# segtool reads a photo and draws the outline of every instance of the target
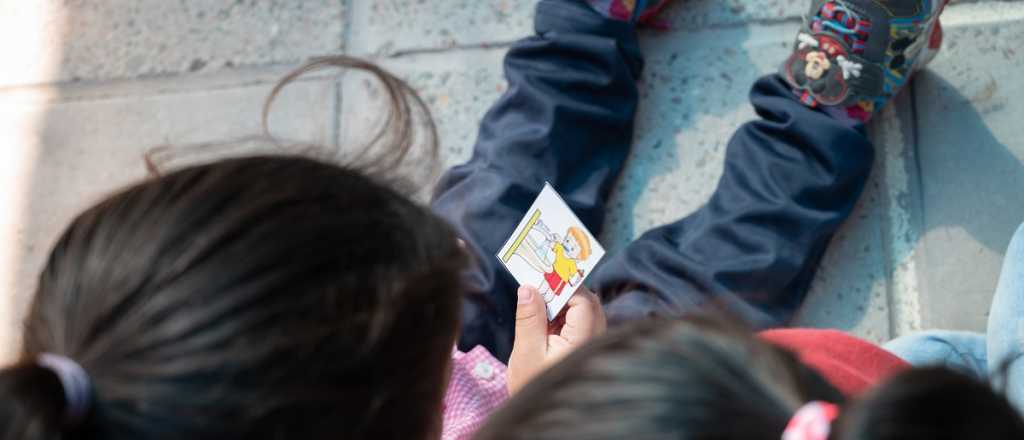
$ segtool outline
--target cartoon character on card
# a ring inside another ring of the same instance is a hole
[[[591,245],[587,233],[579,227],[569,227],[564,236],[553,233],[543,221],[538,219],[529,226],[525,238],[513,254],[518,256],[537,272],[543,275],[543,280],[538,288],[546,302],[550,302],[564,290],[566,286],[577,287],[583,279],[584,272],[577,266],[591,255]]]

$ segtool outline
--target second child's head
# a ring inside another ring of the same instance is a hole
[[[380,179],[359,170],[293,157],[251,157],[186,168],[127,188],[80,214],[58,240],[41,275],[25,322],[21,361],[0,371],[0,439],[305,438],[427,438],[438,433],[447,366],[457,331],[461,292],[459,275],[467,261],[451,229],[441,220]],[[72,360],[85,370],[91,385],[86,410],[71,408],[54,368],[41,368],[38,357],[46,352]]]
[[[534,380],[498,411],[478,434],[477,440],[519,439],[550,440],[670,439],[780,440],[795,414],[811,402],[826,402],[809,408],[838,407],[838,418],[831,423],[831,440],[887,440],[986,438],[1024,438],[1024,422],[1004,397],[967,377],[942,369],[909,370],[850,403],[817,373],[801,363],[796,356],[717,319],[695,318],[684,321],[647,321],[631,323],[592,342]]]

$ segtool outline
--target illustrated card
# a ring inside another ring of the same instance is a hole
[[[539,195],[497,255],[500,261],[520,284],[536,287],[546,301],[548,319],[553,320],[604,255],[605,250],[552,187],[547,183]]]

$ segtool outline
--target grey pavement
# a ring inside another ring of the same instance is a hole
[[[261,102],[278,77],[310,56],[344,53],[371,58],[409,80],[426,99],[438,123],[447,166],[468,158],[480,116],[504,89],[500,61],[509,43],[530,31],[533,0],[253,0],[34,1],[0,0],[0,46],[9,56],[0,75],[0,177],[0,287],[0,356],[10,356],[17,342],[19,322],[49,247],[75,213],[121,185],[145,177],[142,156],[158,147],[180,164],[229,155],[278,150],[245,137],[259,134]],[[1024,124],[1024,53],[1024,1],[955,1],[944,17],[947,33],[945,51],[869,128],[879,150],[866,193],[826,255],[800,319],[802,325],[841,328],[878,342],[922,328],[983,329],[989,300],[1011,232],[1024,218]],[[786,54],[807,0],[680,0],[667,11],[668,31],[645,31],[641,40],[649,61],[641,85],[642,102],[632,155],[614,193],[603,241],[613,252],[647,229],[690,213],[707,199],[721,174],[724,144],[737,125],[754,117],[745,95],[755,77],[772,71]],[[362,75],[336,72],[314,75],[288,88],[271,115],[271,129],[279,138],[325,146],[343,153],[366,137],[380,106],[374,84]]]

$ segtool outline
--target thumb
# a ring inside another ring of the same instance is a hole
[[[538,362],[542,360],[546,352],[548,325],[546,306],[537,289],[527,286],[521,286],[517,291],[518,299],[516,312],[515,335],[513,350],[514,354],[521,358],[533,360]]]

